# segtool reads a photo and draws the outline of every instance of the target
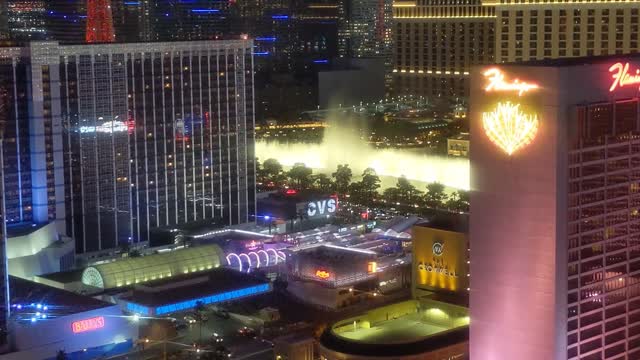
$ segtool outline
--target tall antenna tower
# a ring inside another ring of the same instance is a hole
[[[86,43],[98,43],[115,42],[115,37],[111,8],[111,0],[88,0],[87,5],[86,39]]]

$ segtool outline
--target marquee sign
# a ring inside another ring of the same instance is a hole
[[[418,270],[423,271],[441,274],[448,277],[457,278],[458,276],[455,270],[451,269],[451,270],[439,263],[433,264],[427,263],[420,261],[418,264]]]
[[[509,155],[528,144],[535,138],[537,131],[539,122],[536,114],[529,114],[520,110],[520,104],[514,104],[509,101],[504,103],[498,103],[494,110],[482,114],[482,121],[485,132],[489,139]]]
[[[435,241],[432,246],[432,251],[435,256],[440,256],[443,254],[444,250],[444,243]]]
[[[330,273],[328,271],[324,270],[316,270],[316,271],[315,275],[319,278],[324,280],[329,278],[330,277]]]
[[[499,68],[491,68],[482,74],[487,78],[488,82],[485,88],[485,91],[490,92],[494,91],[503,92],[516,92],[520,96],[530,91],[539,89],[539,85],[534,83],[525,82],[518,79],[517,78],[512,81],[505,80],[505,75]]]
[[[630,66],[628,62],[624,64],[619,62],[613,65],[609,68],[609,72],[613,74],[612,75],[613,82],[610,87],[608,91],[612,92],[619,88],[634,85],[639,86],[640,90],[640,69],[636,68],[635,70],[629,71]]]
[[[78,321],[72,323],[72,329],[73,333],[77,334],[78,333],[82,333],[99,329],[104,328],[105,324],[105,319],[101,316],[96,317]]]
[[[128,132],[131,130],[129,125],[127,123],[120,121],[108,121],[96,126],[82,126],[78,129],[80,133],[109,133]]]

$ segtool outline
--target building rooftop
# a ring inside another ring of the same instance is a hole
[[[341,264],[357,259],[369,259],[374,258],[378,255],[373,251],[355,248],[348,248],[331,245],[322,245],[320,246],[316,246],[298,251],[296,255],[319,260],[328,265],[335,264]]]
[[[47,274],[39,275],[37,277],[46,279],[61,283],[69,283],[82,281],[81,280],[84,269],[76,269],[67,271],[51,273]]]
[[[204,245],[144,256],[123,258],[110,262],[87,267],[82,274],[82,280],[83,284],[105,289],[121,287],[138,283],[145,283],[155,280],[187,273],[200,272],[220,266],[224,254],[218,245]]]
[[[46,285],[15,277],[10,276],[9,280],[11,301],[15,312],[19,314],[18,305],[31,315],[35,311],[27,310],[32,304],[41,304],[48,306],[48,313],[52,316],[62,316],[96,309],[111,306],[112,304],[90,297],[63,290]]]
[[[552,59],[540,60],[534,60],[525,62],[507,63],[499,66],[532,66],[555,67],[562,67],[586,65],[607,64],[613,62],[613,61],[618,62],[623,59],[636,60],[640,60],[640,54],[636,53],[637,54],[626,54],[622,55],[620,54],[596,56],[569,58]]]
[[[468,325],[469,321],[467,308],[430,300],[426,301],[411,300],[404,302],[373,309],[362,315],[340,321],[332,326],[321,335],[320,342],[324,347],[343,353],[362,356],[381,356],[388,357],[412,355],[432,351],[452,345],[468,341],[469,334]]]
[[[464,140],[469,141],[470,139],[470,134],[468,133],[461,133],[457,135],[449,138],[449,139],[454,140]]]
[[[246,288],[264,284],[268,284],[268,280],[263,280],[248,274],[225,268],[219,268],[208,272],[199,274],[196,278],[192,275],[175,278],[158,280],[147,283],[143,285],[134,287],[132,294],[121,297],[122,300],[135,303],[144,306],[153,307],[180,302],[208,295]]]
[[[27,235],[42,228],[49,224],[44,224],[22,223],[17,224],[7,224],[7,237],[17,237]]]
[[[433,217],[429,220],[424,222],[418,223],[414,226],[426,227],[440,230],[447,231],[463,233],[468,233],[469,229],[469,218],[468,214],[448,213],[438,213]]]

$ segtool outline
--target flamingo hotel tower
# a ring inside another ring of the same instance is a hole
[[[470,241],[471,246],[470,311],[470,357],[475,360],[561,360],[640,359],[640,56],[614,56],[542,61],[522,64],[478,67],[471,72],[471,190]]]

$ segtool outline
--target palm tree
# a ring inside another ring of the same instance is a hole
[[[67,360],[68,358],[66,352],[62,349],[57,352],[55,360]]]
[[[427,191],[425,195],[425,202],[426,206],[435,209],[443,207],[447,199],[447,195],[445,192],[445,185],[435,182],[427,185]]]
[[[351,183],[352,175],[352,171],[346,163],[345,165],[338,165],[336,172],[333,173],[332,176],[335,180],[336,189],[338,193],[343,194],[347,192],[349,184]]]
[[[315,187],[319,190],[326,193],[326,192],[330,192],[334,187],[334,183],[332,182],[330,177],[329,177],[325,174],[319,174],[314,177],[314,179]]]
[[[195,309],[195,315],[198,321],[199,327],[199,338],[198,343],[202,343],[202,321],[204,317],[203,314],[206,310],[206,308],[203,302],[201,301],[197,301],[196,304],[194,311]]]

